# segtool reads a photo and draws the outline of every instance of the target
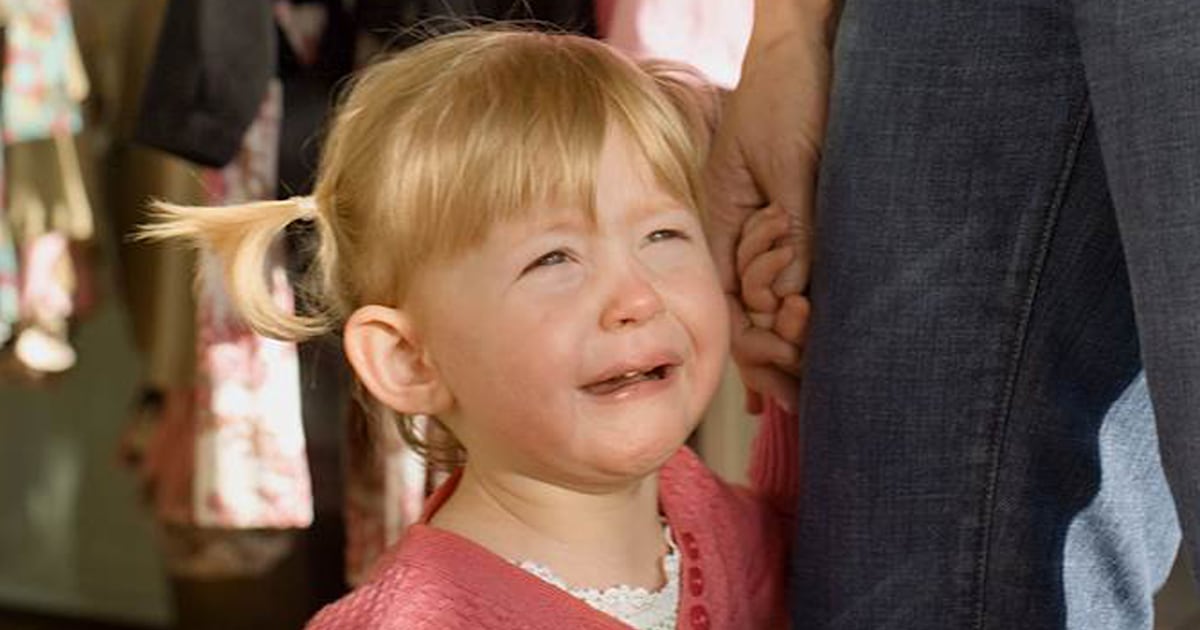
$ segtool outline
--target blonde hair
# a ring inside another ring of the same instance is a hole
[[[450,258],[481,242],[495,223],[520,218],[548,204],[581,208],[592,217],[596,165],[609,125],[617,125],[640,148],[663,190],[703,215],[700,176],[706,145],[706,116],[714,96],[681,67],[657,62],[634,63],[600,42],[581,37],[492,26],[436,37],[367,68],[356,78],[340,106],[326,140],[313,196],[315,208],[298,199],[215,208],[191,208],[162,203],[153,204],[154,223],[143,230],[144,238],[187,239],[214,252],[225,264],[226,282],[235,305],[252,328],[270,337],[299,341],[335,330],[353,310],[366,304],[403,304],[414,273],[428,263]],[[267,248],[288,224],[298,220],[314,220],[318,245],[306,289],[316,313],[305,315],[280,310],[271,297],[263,273]],[[434,455],[408,421],[400,424],[404,438],[430,457]]]

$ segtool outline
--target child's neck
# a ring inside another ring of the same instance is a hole
[[[498,474],[477,470],[468,464],[454,493],[430,520],[433,526],[461,535],[512,561],[532,561],[546,566],[571,586],[599,588],[622,584],[655,590],[663,585],[660,561],[666,550],[658,509],[657,473],[604,493],[579,492],[514,474]]]

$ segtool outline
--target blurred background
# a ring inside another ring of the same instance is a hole
[[[258,338],[233,319],[210,261],[179,250],[130,242],[150,197],[202,205],[303,195],[311,186],[325,119],[346,76],[379,54],[412,44],[440,18],[530,19],[603,38],[637,55],[669,57],[693,64],[718,86],[734,86],[750,27],[752,0],[492,0],[0,0],[3,52],[0,134],[4,142],[0,198],[0,505],[0,630],[159,628],[298,628],[319,607],[342,595],[415,517],[440,471],[429,470],[391,434],[372,431],[347,394],[348,378],[335,341],[296,346]],[[704,458],[726,478],[741,480],[753,423],[744,413],[740,388],[731,374],[693,442]],[[1200,629],[1200,608],[1181,568],[1159,598],[1160,628]],[[286,279],[303,271],[303,230],[279,245],[273,270],[280,299],[293,300]]]

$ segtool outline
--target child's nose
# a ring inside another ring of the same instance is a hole
[[[657,287],[645,276],[643,271],[632,265],[617,274],[610,286],[610,291],[602,315],[601,327],[609,330],[641,324],[653,318],[663,311],[663,303]]]

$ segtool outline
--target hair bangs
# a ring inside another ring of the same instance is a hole
[[[390,112],[386,120],[356,120],[357,139],[344,138],[347,153],[374,158],[345,161],[362,167],[351,171],[353,179],[370,181],[373,220],[355,240],[396,263],[355,270],[364,281],[364,299],[386,289],[403,301],[412,273],[427,263],[451,258],[483,242],[493,225],[532,217],[540,212],[576,209],[595,221],[596,172],[607,135],[615,130],[626,134],[642,155],[663,191],[704,218],[699,176],[704,155],[703,122],[697,115],[696,91],[678,67],[633,62],[596,41],[550,34],[500,30],[470,35],[472,46],[464,47],[453,34],[415,47],[401,66],[392,60],[368,71],[357,91]]]

